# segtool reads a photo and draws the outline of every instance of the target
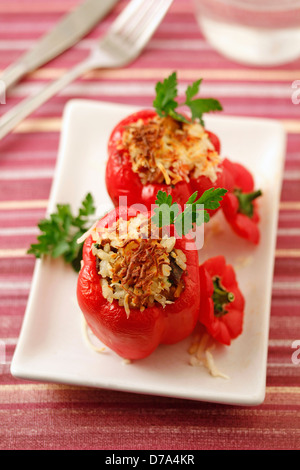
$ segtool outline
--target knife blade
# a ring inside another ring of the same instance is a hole
[[[25,53],[15,62],[4,70],[1,76],[0,74],[0,79],[6,90],[13,85],[29,72],[31,72],[60,54],[75,44],[85,35],[98,23],[100,19],[104,18],[117,2],[119,0],[86,0],[68,14],[63,17],[52,30],[41,38],[32,49]]]

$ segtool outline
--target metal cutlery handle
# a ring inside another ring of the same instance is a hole
[[[6,91],[26,74],[32,71],[55,57],[75,44],[93,28],[98,22],[102,18],[108,13],[118,0],[84,0],[69,13],[63,16],[61,20],[47,33],[37,41],[33,48],[26,52],[15,62],[2,72],[0,76],[0,80],[4,83]]]
[[[19,63],[15,63],[6,69],[4,71],[1,75],[0,77],[0,81],[4,84],[5,90],[6,90],[21,79],[24,75],[27,72],[26,67],[22,62],[17,62]]]
[[[53,81],[38,93],[32,96],[30,96],[14,107],[0,118],[0,140],[12,130],[24,119],[40,106],[74,80],[79,77],[92,68],[93,65],[90,58],[87,59],[70,70],[57,80]]]
[[[90,57],[69,71],[58,80],[49,84],[44,90],[32,97],[26,99],[10,111],[0,118],[0,139],[6,135],[11,130],[38,107],[58,92],[70,82],[87,71],[96,68],[113,68],[123,66],[133,61],[141,52],[146,45],[168,10],[173,0],[131,0],[126,7],[114,22],[107,33],[101,40],[97,47],[91,50]]]

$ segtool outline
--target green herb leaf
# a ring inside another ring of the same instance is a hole
[[[160,206],[161,205],[166,204],[170,207],[172,204],[172,196],[167,194],[166,192],[159,190],[157,193],[156,199],[155,203]]]
[[[186,106],[190,109],[192,122],[198,121],[204,126],[203,114],[214,111],[222,111],[222,107],[219,101],[213,98],[193,98],[198,94],[202,79],[197,80],[187,87],[185,94],[185,100],[183,103],[179,104],[176,100],[178,92],[177,89],[177,76],[176,72],[174,72],[162,82],[158,82],[155,89],[156,91],[156,97],[153,102],[153,105],[158,115],[162,117],[170,116],[176,120],[184,122],[189,122],[184,115],[177,111],[177,108],[181,106]]]
[[[41,220],[38,225],[41,233],[37,238],[37,243],[31,245],[28,251],[29,254],[33,254],[36,258],[40,258],[44,255],[48,255],[54,258],[63,257],[66,262],[71,264],[76,271],[79,271],[82,249],[82,244],[77,243],[78,238],[82,236],[87,231],[91,225],[90,217],[95,213],[94,201],[92,195],[88,193],[82,203],[76,216],[73,215],[69,204],[58,204],[56,212],[51,214],[48,218]]]
[[[174,224],[176,230],[179,235],[187,235],[195,226],[199,226],[210,221],[210,216],[207,210],[215,210],[220,206],[220,202],[227,191],[225,188],[211,188],[206,190],[197,200],[198,192],[193,193],[186,202],[184,210],[180,213],[178,204],[172,201],[172,196],[162,191],[158,191],[156,202],[157,206],[154,210],[154,214],[151,219],[154,224],[160,228],[164,226]]]
[[[209,209],[214,210],[218,208],[220,204],[219,204],[225,194],[226,194],[227,190],[223,188],[214,188],[212,187],[205,191],[201,196],[195,203],[196,204],[203,204],[205,207],[205,209]]]
[[[222,107],[219,102],[215,99],[211,98],[197,98],[199,99],[191,100],[185,103],[190,108],[192,116],[192,121],[198,120],[204,127],[203,114],[214,111],[222,111]]]
[[[196,80],[198,81],[193,82],[193,84],[188,86],[185,95],[186,93],[186,102],[190,102],[192,98],[198,94],[199,92],[200,84],[202,83],[202,79]]]
[[[166,116],[178,106],[178,103],[173,99],[177,97],[177,76],[175,71],[167,78],[162,82],[158,82],[155,89],[156,91],[156,97],[153,104],[158,114],[162,117]]]
[[[172,196],[163,191],[158,191],[156,201],[155,201],[158,207],[154,207],[154,214],[152,218],[153,223],[158,227],[161,227],[173,224],[179,212],[179,207],[177,203],[172,201]]]

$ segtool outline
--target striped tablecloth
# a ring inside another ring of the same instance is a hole
[[[295,449],[300,447],[300,364],[292,362],[293,342],[300,339],[300,120],[300,105],[292,104],[292,83],[300,78],[300,59],[285,66],[261,69],[239,65],[221,56],[207,44],[197,26],[191,0],[175,0],[170,11],[140,58],[132,65],[122,70],[95,71],[74,83],[43,106],[0,143],[0,342],[2,350],[0,369],[0,449],[7,449],[233,449]],[[272,300],[266,396],[263,405],[252,407],[238,407],[91,389],[55,384],[36,383],[15,379],[10,372],[10,363],[17,343],[30,289],[35,261],[26,251],[37,235],[37,223],[45,214],[56,162],[63,107],[73,97],[151,106],[155,83],[175,69],[184,84],[203,76],[202,94],[219,98],[227,115],[276,118],[282,122],[288,134],[287,151],[280,209]],[[45,32],[53,27],[61,15],[77,4],[77,0],[0,0],[0,69],[4,69]],[[81,43],[30,75],[14,88],[0,107],[1,115],[28,95],[36,91],[87,56],[91,44],[108,26],[118,9],[95,28]]]

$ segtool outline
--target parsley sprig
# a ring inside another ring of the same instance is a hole
[[[205,191],[197,200],[198,193],[197,191],[192,194],[186,202],[184,210],[180,212],[180,208],[178,204],[172,200],[172,196],[163,191],[158,191],[156,201],[155,200],[157,207],[154,208],[154,214],[151,219],[156,226],[160,228],[169,225],[174,225],[175,228],[178,235],[187,235],[195,226],[199,226],[209,221],[210,217],[208,210],[215,210],[220,206],[220,202],[227,191],[225,188],[213,188],[213,187]]]
[[[32,244],[28,251],[29,254],[33,254],[36,258],[40,258],[44,255],[49,255],[53,258],[63,257],[66,262],[72,265],[73,269],[78,272],[80,268],[80,263],[82,255],[82,249],[83,243],[78,244],[77,239],[81,237],[91,226],[91,217],[96,211],[92,195],[88,193],[82,202],[77,215],[73,215],[69,204],[58,204],[56,212],[51,214],[48,218],[43,219],[39,222],[38,227],[42,233],[37,238],[38,243]]]
[[[31,245],[27,254],[32,254],[37,258],[41,258],[44,254],[54,258],[63,257],[66,263],[70,264],[76,272],[79,272],[82,255],[83,242],[78,244],[78,239],[90,228],[94,220],[90,220],[96,211],[92,195],[88,193],[82,202],[77,215],[73,215],[71,208],[69,204],[58,204],[56,212],[52,213],[49,217],[41,220],[38,225],[41,233],[37,238],[37,243]],[[214,210],[218,208],[223,197],[228,190],[221,188],[211,188],[206,191],[197,199],[198,192],[193,193],[186,202],[184,211],[180,211],[180,206],[175,202],[173,202],[172,196],[163,191],[158,191],[156,201],[157,207],[154,208],[154,214],[151,219],[154,224],[158,227],[174,225],[178,235],[185,235],[191,231],[195,225],[200,226],[201,224],[209,221],[210,216],[207,210]]]
[[[178,112],[177,109],[182,106],[186,106],[190,109],[192,122],[199,121],[201,125],[204,125],[203,114],[214,111],[222,111],[223,109],[219,101],[213,98],[195,98],[199,91],[202,79],[197,80],[187,87],[185,94],[185,101],[180,104],[176,99],[178,95],[177,84],[177,73],[174,72],[162,82],[158,82],[156,85],[156,96],[153,102],[153,105],[158,115],[162,117],[170,116],[177,120],[184,122],[189,122],[184,115]]]

